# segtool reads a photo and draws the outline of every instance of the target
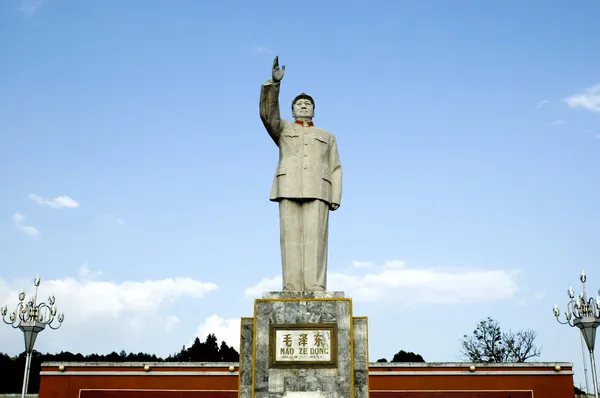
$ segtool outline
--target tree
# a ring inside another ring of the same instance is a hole
[[[407,352],[403,350],[401,350],[395,354],[391,362],[426,362],[420,354],[416,354],[412,352]]]
[[[390,362],[394,363],[395,362],[426,362],[421,355],[412,352],[408,352],[403,350],[401,350],[395,354],[394,354],[393,358]],[[385,358],[380,358],[375,362],[382,363],[386,363],[389,361]]]
[[[488,317],[487,319],[480,321],[476,328],[471,336],[464,335],[461,344],[461,353],[463,358],[471,362],[524,362],[533,357],[539,357],[541,354],[541,348],[537,348],[535,344],[536,332],[530,329],[513,332],[502,332],[501,328],[497,320]]]
[[[226,362],[238,362],[239,360],[239,354],[233,347],[229,347],[225,342],[226,341],[222,341],[219,351],[219,361]]]
[[[81,354],[74,354],[70,352],[62,352],[55,354],[42,354],[34,350],[32,354],[31,371],[29,385],[29,391],[36,394],[39,390],[41,363],[46,362],[174,362],[202,361],[219,362],[239,362],[239,354],[234,348],[229,346],[223,341],[219,347],[215,334],[207,335],[206,342],[202,342],[197,337],[191,347],[187,348],[183,346],[180,352],[163,359],[154,354],[144,353],[128,353],[124,350],[105,355],[93,353],[85,356]],[[0,382],[0,394],[16,393],[21,391],[25,361],[25,352],[15,357],[0,353],[0,373],[2,382]]]
[[[536,348],[535,341],[537,334],[534,330],[529,329],[527,330],[521,330],[514,333],[511,330],[507,333],[503,334],[507,353],[507,358],[506,362],[517,362],[522,363],[533,357],[539,357],[541,354],[541,348]]]
[[[206,357],[204,361],[212,362],[216,362],[221,360],[219,352],[219,347],[217,337],[213,334],[209,334],[206,339],[204,344],[206,352]]]
[[[164,361],[169,362],[186,362],[190,361],[209,362],[235,362],[239,361],[239,354],[233,347],[229,347],[223,340],[219,348],[217,337],[213,334],[209,334],[204,342],[201,342],[197,336],[191,346],[187,348],[183,346],[180,352],[170,356]]]

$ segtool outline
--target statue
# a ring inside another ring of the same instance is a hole
[[[283,291],[326,291],[329,210],[334,211],[340,207],[342,188],[342,171],[335,135],[313,125],[315,103],[312,97],[304,93],[297,96],[292,103],[293,123],[280,118],[279,100],[280,83],[284,75],[285,66],[279,67],[278,57],[274,58],[272,70],[272,79],[264,83],[261,88],[260,105],[260,117],[267,131],[279,149],[279,160],[275,174],[270,196],[270,200],[279,203],[280,223],[280,236],[283,282]]]

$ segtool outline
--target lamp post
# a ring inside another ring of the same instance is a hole
[[[595,361],[594,352],[596,329],[600,324],[600,288],[596,298],[590,297],[588,299],[585,287],[586,275],[582,270],[580,277],[583,291],[576,298],[571,286],[568,291],[569,301],[567,305],[567,309],[564,322],[559,319],[560,311],[555,304],[553,311],[556,318],[559,323],[579,328],[589,352],[590,362],[592,373],[592,379],[595,398],[599,398],[598,383]]]
[[[38,275],[34,281],[35,291],[34,295],[25,303],[26,294],[22,289],[19,295],[19,302],[14,310],[10,314],[7,321],[6,317],[8,310],[6,305],[3,306],[0,313],[4,322],[16,329],[20,329],[24,335],[26,359],[23,384],[21,397],[24,398],[27,392],[31,362],[31,357],[36,339],[39,332],[43,331],[47,326],[54,330],[60,328],[64,319],[64,313],[59,313],[57,317],[57,312],[54,295],[49,296],[48,303],[37,303],[38,288],[40,284],[40,278]],[[58,321],[58,325],[54,326],[52,324],[55,319]]]

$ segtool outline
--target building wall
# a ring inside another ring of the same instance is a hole
[[[572,363],[486,364],[450,363],[371,363],[369,371],[369,385],[371,398],[488,398],[574,398]],[[42,368],[39,398],[233,398],[237,398],[239,384],[237,363],[154,363],[146,370],[143,363],[43,363]]]
[[[512,394],[510,398],[554,398],[574,396],[572,364],[559,364],[560,370],[556,371],[555,364],[526,363],[522,364],[473,364],[439,363],[437,364],[412,364],[408,366],[386,366],[386,364],[372,364],[369,377],[370,395],[373,398],[393,397],[398,398],[437,397],[492,398],[505,398]],[[474,371],[470,370],[471,365],[475,366]],[[469,389],[472,393],[466,393]]]
[[[116,363],[112,364],[100,363],[92,364],[73,363],[65,365],[64,371],[59,370],[59,364],[43,365],[41,373],[40,390],[40,398],[69,398],[130,397],[179,397],[183,398],[200,397],[229,398],[238,396],[237,364],[213,364],[195,363],[167,364],[163,363],[149,364],[150,368],[147,372],[142,363]],[[234,366],[234,372],[229,370],[229,366]],[[151,390],[156,392],[147,392]]]

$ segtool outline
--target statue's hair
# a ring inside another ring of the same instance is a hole
[[[312,97],[309,95],[305,93],[300,93],[302,94],[297,95],[292,102],[292,110],[294,105],[298,100],[303,99],[307,99],[312,103],[313,107],[314,110],[315,106],[315,103]]]

